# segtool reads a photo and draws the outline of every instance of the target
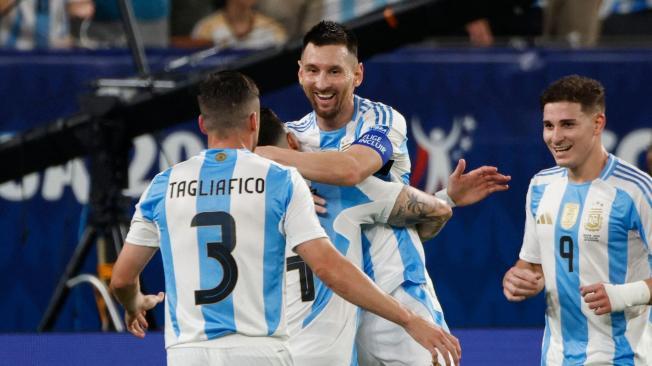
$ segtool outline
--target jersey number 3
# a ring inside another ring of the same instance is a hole
[[[207,249],[207,256],[216,259],[220,264],[223,270],[223,274],[222,281],[212,289],[195,291],[195,304],[198,305],[217,303],[227,297],[233,290],[236,284],[238,277],[238,269],[234,258],[231,254],[236,244],[235,222],[233,217],[229,214],[225,212],[203,212],[194,216],[191,222],[191,227],[216,226],[221,226],[221,242],[210,242],[206,243]]]

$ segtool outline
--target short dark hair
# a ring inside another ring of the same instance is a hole
[[[251,112],[250,108],[252,101],[258,100],[259,96],[259,90],[255,83],[252,79],[241,73],[236,71],[221,71],[209,74],[199,85],[199,93],[197,98],[200,110],[205,122],[206,129],[213,132],[223,133],[231,129],[243,127],[242,123]]]
[[[565,102],[580,103],[583,112],[605,112],[605,90],[603,86],[599,81],[589,78],[577,75],[568,75],[552,83],[545,89],[540,98],[540,104],[542,111],[546,104],[557,102]]]
[[[341,24],[332,21],[322,20],[308,31],[303,38],[303,42],[302,53],[310,42],[311,43],[317,46],[334,45],[345,45],[348,51],[357,58],[358,56],[358,40],[354,33]]]
[[[269,108],[265,107],[261,107],[259,136],[258,139],[258,146],[278,146],[281,141],[285,138],[286,132],[284,124],[278,116]]]

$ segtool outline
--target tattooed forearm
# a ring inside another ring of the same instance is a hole
[[[442,201],[432,196],[411,187],[406,186],[398,197],[391,215],[390,215],[388,223],[395,226],[403,226],[429,223],[427,224],[441,226],[451,217],[451,209]]]

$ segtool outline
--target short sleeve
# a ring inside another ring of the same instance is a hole
[[[541,256],[540,247],[536,231],[536,225],[532,208],[532,184],[531,182],[526,198],[526,216],[524,236],[519,258],[530,263],[541,264]]]
[[[169,174],[169,170],[156,176],[141,196],[141,197],[135,208],[129,231],[124,241],[137,245],[152,247],[158,247],[160,242],[160,236],[159,229],[155,221],[158,214],[158,210],[164,209],[164,202]]]

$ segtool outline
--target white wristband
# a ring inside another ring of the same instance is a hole
[[[445,186],[445,188],[435,193],[435,197],[440,199],[444,201],[452,208],[456,207],[456,204],[448,194],[447,192],[447,188]]]
[[[649,303],[651,295],[648,285],[645,281],[641,280],[636,282],[628,283],[620,285],[604,284],[605,289],[611,305],[612,312],[619,312],[624,310],[629,307],[639,305],[645,305]]]

